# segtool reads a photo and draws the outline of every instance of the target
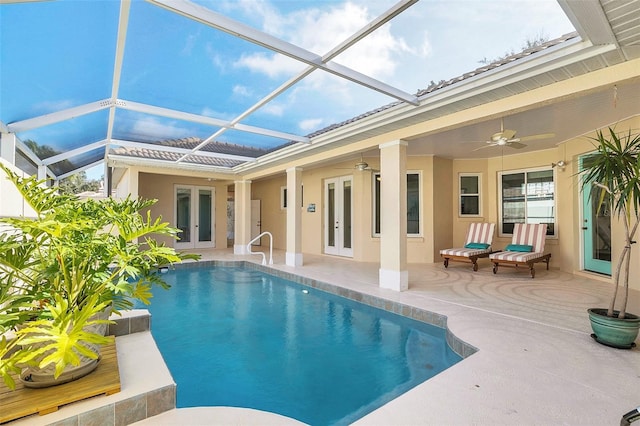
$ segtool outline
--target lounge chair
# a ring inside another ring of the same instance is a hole
[[[512,241],[504,250],[500,252],[492,253],[489,257],[493,264],[493,273],[496,274],[500,264],[504,264],[517,267],[520,265],[528,265],[532,278],[535,277],[534,263],[545,262],[547,271],[549,269],[550,253],[544,253],[545,239],[547,228],[547,224],[532,224],[516,223],[514,227]]]
[[[473,271],[478,271],[478,266],[477,262],[478,258],[488,257],[492,252],[491,245],[495,227],[495,223],[470,223],[465,242],[465,246],[461,248],[453,248],[440,250],[440,254],[444,261],[445,268],[447,268],[450,260],[457,261],[471,262],[473,266]]]

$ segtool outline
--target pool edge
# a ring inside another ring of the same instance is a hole
[[[447,316],[380,297],[341,287],[337,285],[298,275],[294,273],[259,264],[244,260],[208,260],[203,261],[174,264],[171,269],[188,269],[212,267],[241,267],[256,270],[306,286],[349,299],[357,302],[434,326],[445,330],[446,340],[448,346],[464,360],[480,350],[459,338],[449,329]]]

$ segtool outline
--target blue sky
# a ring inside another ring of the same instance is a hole
[[[213,29],[140,0],[132,2],[127,41],[118,98],[229,120],[234,118],[305,67],[296,61]],[[526,40],[542,36],[554,38],[574,30],[556,1],[421,0],[334,61],[411,93],[427,87],[430,82],[454,77],[477,68],[481,59],[498,57],[509,51],[520,51]],[[110,97],[119,5],[115,0],[74,1],[0,5],[1,66],[0,83],[0,118],[4,124]],[[385,0],[286,0],[214,0],[197,3],[245,24],[322,55],[396,3]],[[302,135],[357,115],[395,100],[323,72],[316,71],[241,123]],[[218,129],[207,126],[121,110],[114,136],[133,140],[140,135],[157,140],[192,136],[207,137]],[[104,124],[94,123],[85,131],[86,141],[76,135],[79,120],[50,128],[35,129],[20,137],[33,139],[62,151],[96,141]],[[221,141],[264,147],[277,146],[279,141],[236,132],[222,135]],[[102,175],[103,167],[89,173],[93,177]]]

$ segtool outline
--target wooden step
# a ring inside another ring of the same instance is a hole
[[[74,381],[48,388],[34,389],[24,387],[17,377],[13,377],[16,381],[16,389],[11,391],[0,380],[0,424],[33,414],[45,415],[58,410],[61,406],[99,395],[110,395],[121,391],[115,339],[112,335],[110,343],[101,347],[101,360],[96,369],[88,375]]]

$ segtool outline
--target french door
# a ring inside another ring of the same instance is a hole
[[[582,224],[583,240],[583,261],[585,270],[611,275],[611,221],[610,212],[606,198],[601,204],[600,199],[602,190],[592,185],[585,185],[582,195],[582,204],[583,220]],[[604,197],[609,197],[606,193]]]
[[[325,221],[324,249],[325,253],[329,254],[349,257],[353,257],[353,232],[352,228],[353,216],[352,176],[334,178],[325,180]]]
[[[175,185],[175,225],[180,231],[178,235],[180,239],[176,241],[175,248],[210,248],[215,247],[215,188],[210,187]]]

